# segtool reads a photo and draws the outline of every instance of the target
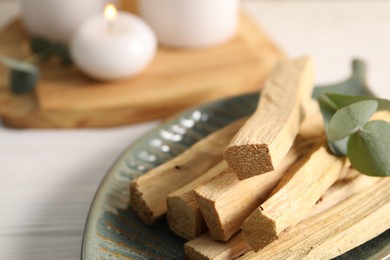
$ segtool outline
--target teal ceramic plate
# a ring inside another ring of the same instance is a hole
[[[84,233],[82,252],[82,259],[184,259],[184,253],[182,248],[184,241],[170,232],[163,220],[152,227],[144,225],[136,216],[128,206],[129,196],[129,182],[151,169],[167,161],[186,150],[193,144],[209,134],[234,121],[253,112],[257,105],[259,94],[249,94],[210,103],[189,109],[151,131],[132,145],[114,164],[102,182],[96,194],[91,206]],[[354,61],[352,65],[353,71],[352,76],[344,82],[322,88],[315,88],[314,97],[327,89],[333,92],[349,92],[353,90],[355,94],[369,94],[364,78],[365,66],[361,61]],[[377,259],[386,255],[390,250],[389,244],[390,232],[388,231],[375,239],[343,255],[340,259]]]

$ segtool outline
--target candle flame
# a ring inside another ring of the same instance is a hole
[[[113,20],[117,15],[117,10],[115,6],[113,4],[109,3],[110,4],[107,4],[104,10],[104,16],[109,20]]]

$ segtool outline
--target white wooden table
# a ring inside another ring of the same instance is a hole
[[[98,130],[18,130],[4,128],[0,124],[0,259],[56,259],[79,259],[83,229],[89,206],[100,181],[110,166],[123,150],[136,139],[157,124],[157,121],[124,127]],[[359,1],[341,0],[337,1],[313,0],[293,0],[289,1],[277,0],[244,0],[243,6],[291,56],[309,53],[315,56],[318,69],[317,83],[325,83],[344,79],[350,72],[350,62],[353,57],[361,57],[369,63],[369,83],[378,95],[390,99],[390,1]],[[16,15],[19,8],[15,0],[0,0],[0,27]]]

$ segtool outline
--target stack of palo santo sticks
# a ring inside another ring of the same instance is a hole
[[[305,57],[281,61],[274,69],[263,88],[258,108],[251,117],[239,120],[208,136],[177,157],[140,177],[131,183],[131,204],[133,209],[145,223],[151,224],[166,215],[170,230],[189,241],[183,246],[188,259],[233,259],[239,257],[245,259],[325,259],[337,256],[379,235],[390,227],[390,178],[368,177],[359,173],[351,167],[347,159],[332,155],[327,147],[322,120],[317,103],[310,98],[313,90],[314,67],[312,58]],[[383,120],[390,120],[389,112],[375,115]]]

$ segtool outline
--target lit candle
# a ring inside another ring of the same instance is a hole
[[[85,22],[74,35],[70,45],[70,50],[72,59],[79,69],[91,77],[102,80],[112,80],[130,77],[139,73],[151,62],[155,54],[157,45],[155,34],[145,22],[130,13],[118,12],[111,3],[105,7],[104,15],[99,15],[92,17]]]
[[[139,0],[138,3],[140,15],[154,30],[161,44],[176,47],[206,47],[221,44],[233,37],[237,28],[239,9],[239,0]]]
[[[45,38],[46,39],[66,43],[70,40],[75,31],[80,25],[84,21],[91,16],[101,13],[108,1],[106,0],[26,0],[22,1],[21,15],[23,24],[28,33],[32,36]]]

